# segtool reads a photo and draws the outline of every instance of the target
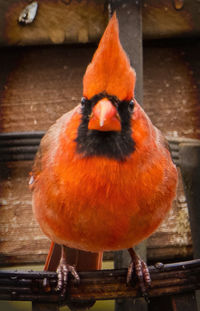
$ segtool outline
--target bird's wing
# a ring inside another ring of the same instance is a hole
[[[170,151],[170,148],[169,143],[165,136],[162,134],[160,130],[156,128],[158,135],[159,139],[159,143],[166,149],[169,151]]]
[[[56,121],[48,130],[41,140],[38,151],[37,152],[34,161],[31,173],[30,172],[31,178],[30,176],[29,186],[30,190],[33,190],[35,181],[40,174],[44,167],[44,163],[48,163],[56,149],[56,146],[59,139],[59,136],[63,128],[67,126],[67,124],[71,119],[74,114],[79,112],[80,110],[80,106],[77,106],[72,110],[63,115],[63,116]]]

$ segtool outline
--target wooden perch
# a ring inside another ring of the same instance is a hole
[[[57,274],[53,272],[36,272],[30,271],[26,272],[20,271],[0,271],[0,300],[13,300],[63,303],[63,297],[55,291],[55,289],[57,282]],[[126,277],[127,269],[123,269],[119,270],[106,270],[86,272],[79,272],[81,282],[77,287],[71,278],[69,282],[69,288],[66,303],[83,300],[93,299],[98,300],[121,298],[126,298],[130,297],[135,298],[141,296],[139,289],[137,285],[129,286],[126,285]],[[200,288],[200,259],[190,261],[168,264],[164,265],[160,263],[149,267],[152,280],[152,285],[149,291],[149,297],[156,297],[164,295],[179,294],[179,293],[190,292]],[[45,289],[43,286],[43,281],[46,277],[48,285]]]

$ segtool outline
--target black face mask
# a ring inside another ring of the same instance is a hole
[[[76,140],[77,146],[76,151],[81,154],[85,157],[96,156],[104,156],[118,160],[123,161],[134,152],[135,148],[135,143],[131,136],[132,132],[131,127],[131,118],[134,111],[134,101],[119,101],[117,97],[104,93],[100,93],[89,100],[83,97],[81,102],[82,110],[82,117],[80,125],[78,129],[78,134]],[[92,109],[99,100],[104,98],[108,98],[116,108],[119,114],[121,121],[121,131],[107,131],[107,132],[95,130],[89,130],[88,127],[89,117],[92,111]]]

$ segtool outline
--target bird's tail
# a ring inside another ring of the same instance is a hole
[[[77,271],[83,271],[100,270],[102,266],[102,263],[103,253],[95,253],[87,252],[70,248],[66,247],[67,261],[68,265],[73,265],[75,266]],[[48,254],[46,260],[44,268],[45,271],[56,271],[59,264],[61,253],[61,247],[53,242],[51,242],[51,243]],[[71,310],[82,310],[87,309],[94,305],[95,301],[96,300],[85,300],[87,301],[76,302],[78,303],[73,302],[69,306]]]

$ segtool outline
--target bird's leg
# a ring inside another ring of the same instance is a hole
[[[151,279],[150,275],[149,270],[145,262],[135,253],[134,249],[130,248],[128,250],[132,260],[128,268],[127,279],[127,283],[129,283],[133,280],[134,274],[138,280],[140,289],[144,298],[148,301],[148,296],[147,292],[148,288],[151,286]]]
[[[62,296],[66,294],[68,278],[70,272],[77,283],[77,285],[80,281],[80,278],[77,272],[76,271],[75,267],[68,264],[67,265],[67,260],[64,246],[61,246],[61,258],[58,267],[57,271],[58,277],[58,281],[56,290],[62,292]]]

